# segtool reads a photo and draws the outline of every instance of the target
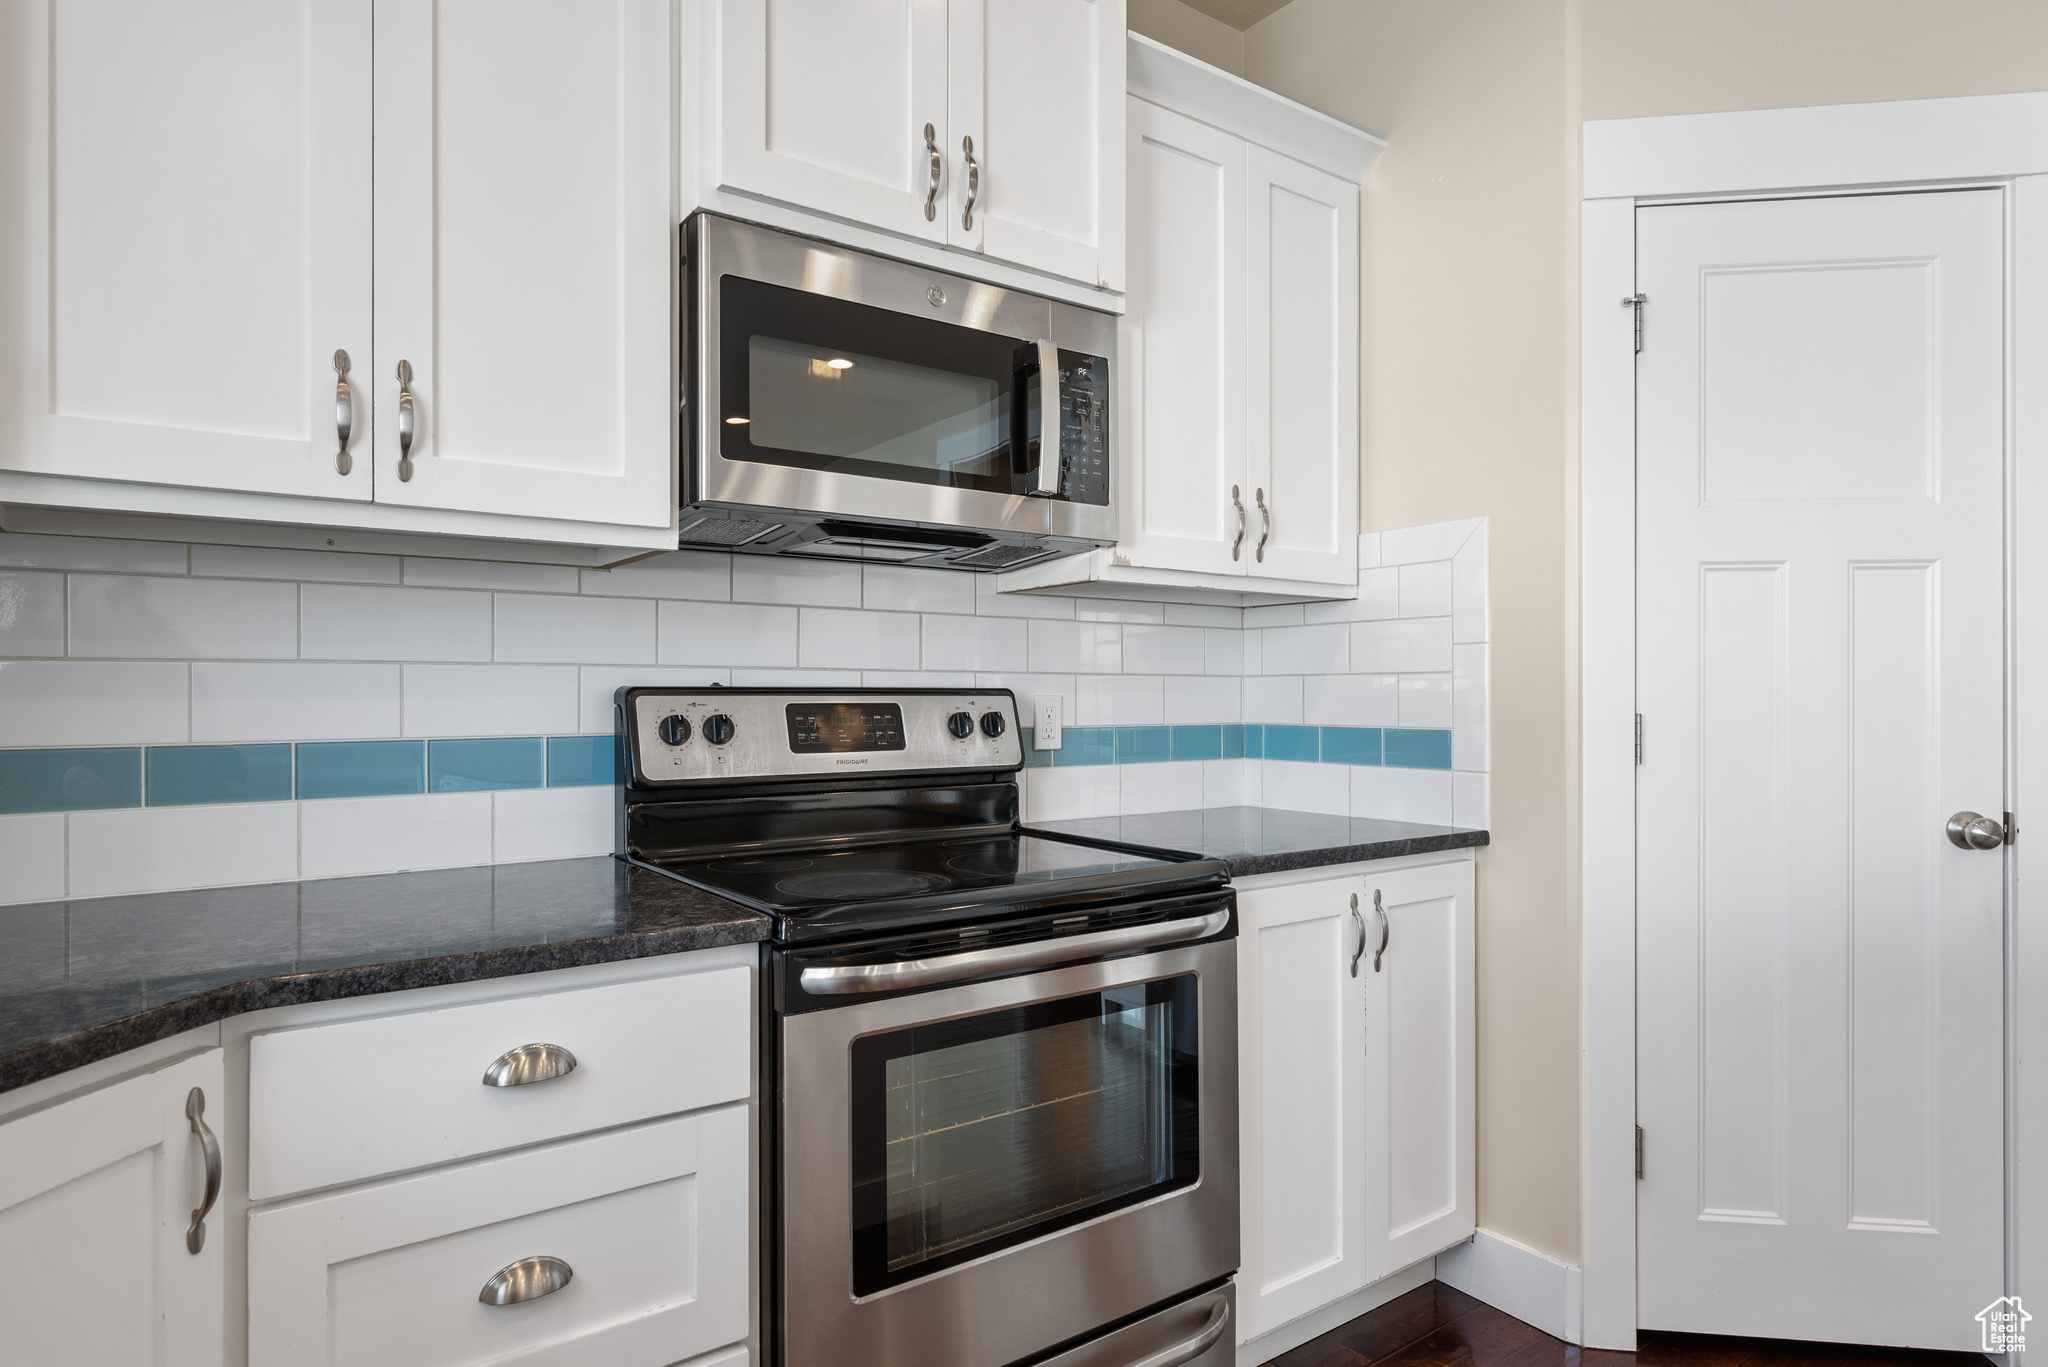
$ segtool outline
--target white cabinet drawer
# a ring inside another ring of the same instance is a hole
[[[745,1098],[751,1088],[751,968],[741,967],[255,1035],[250,1041],[249,1195],[260,1201]],[[575,1056],[576,1068],[550,1080],[515,1086],[486,1086],[484,1071],[505,1052],[534,1042],[559,1045]]]
[[[659,1367],[744,1339],[749,1327],[748,1110],[736,1105],[257,1211],[249,1219],[249,1367],[295,1367],[312,1361],[339,1367],[438,1367],[484,1362]],[[542,1256],[560,1259],[573,1274],[560,1289],[516,1305],[485,1305],[478,1295],[495,1273],[518,1260]]]

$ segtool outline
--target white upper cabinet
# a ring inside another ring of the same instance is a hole
[[[958,163],[947,140],[947,0],[718,0],[717,186],[940,244],[948,241],[946,169]]]
[[[22,44],[4,78],[17,119],[0,202],[0,292],[11,332],[0,352],[0,470],[350,500],[370,499],[368,368],[371,357],[371,0],[203,0],[175,6],[75,0],[16,6]],[[351,474],[340,473],[336,351],[352,360]]]
[[[673,111],[677,87],[670,5],[652,0],[377,0],[375,29],[376,393],[375,459],[380,502],[599,523],[665,525],[673,518],[675,156]]]
[[[950,0],[948,26],[948,145],[956,170],[948,200],[947,239],[953,246],[1109,290],[1124,289],[1123,51],[1124,15],[1120,0]]]

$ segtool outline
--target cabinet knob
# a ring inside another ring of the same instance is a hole
[[[478,1296],[480,1303],[492,1306],[508,1306],[551,1295],[567,1286],[573,1278],[573,1269],[564,1260],[550,1256],[538,1255],[521,1259],[499,1270],[485,1283]]]
[[[576,1058],[567,1048],[549,1043],[531,1043],[508,1051],[497,1058],[483,1073],[483,1085],[495,1087],[512,1087],[547,1081],[566,1075],[578,1066]]]

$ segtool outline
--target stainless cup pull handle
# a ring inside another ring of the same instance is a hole
[[[1365,951],[1366,941],[1366,927],[1359,909],[1358,895],[1354,893],[1350,895],[1350,914],[1357,927],[1357,948],[1351,957],[1349,966],[1350,976],[1354,978],[1358,976],[1359,962]]]
[[[353,403],[352,388],[347,378],[351,367],[350,357],[345,350],[338,349],[334,354],[333,366],[337,375],[336,390],[336,425],[338,441],[336,468],[339,475],[348,476],[352,469],[352,457],[348,450],[353,424]]]
[[[973,229],[973,213],[978,200],[980,173],[979,164],[974,155],[972,135],[962,138],[962,148],[967,170],[967,194],[962,215],[962,227],[966,230]]]
[[[1237,527],[1235,537],[1232,542],[1231,553],[1233,561],[1240,559],[1240,552],[1247,528],[1247,518],[1245,506],[1242,502],[1240,488],[1234,485],[1231,491],[1231,496],[1237,515]]]
[[[936,219],[936,200],[941,184],[943,157],[937,145],[934,124],[926,123],[923,130],[924,142],[928,157],[928,188],[924,206],[924,215],[928,222]]]
[[[1380,929],[1380,939],[1379,944],[1373,955],[1373,972],[1381,972],[1382,958],[1388,947],[1390,936],[1390,923],[1383,905],[1380,890],[1374,888],[1373,901],[1375,913]]]
[[[564,1047],[549,1043],[530,1043],[508,1051],[500,1056],[485,1070],[482,1080],[484,1085],[495,1087],[513,1087],[548,1081],[571,1073],[579,1065],[573,1053]]]
[[[197,1256],[203,1249],[206,1231],[204,1220],[217,1201],[222,1184],[222,1164],[220,1148],[215,1136],[203,1119],[205,1100],[202,1088],[193,1087],[188,1094],[185,1110],[192,1131],[200,1140],[203,1148],[205,1175],[205,1190],[200,1205],[191,1212],[186,1238],[187,1252]]]
[[[416,411],[415,400],[410,387],[413,375],[409,361],[401,359],[396,367],[399,384],[399,403],[398,436],[401,456],[398,471],[401,482],[409,482],[413,475],[415,467],[410,455],[415,435]]]
[[[1202,1329],[1189,1338],[1130,1364],[1129,1367],[1178,1367],[1203,1355],[1220,1337],[1228,1323],[1230,1315],[1230,1301],[1221,1298],[1212,1310]]]
[[[1258,562],[1263,563],[1263,554],[1272,529],[1272,516],[1264,498],[1263,489],[1257,489],[1255,493],[1255,501],[1262,516],[1263,526],[1262,534],[1255,548],[1255,558]]]
[[[566,1287],[573,1278],[573,1269],[563,1260],[551,1256],[539,1255],[521,1259],[504,1267],[487,1280],[478,1296],[479,1302],[491,1306],[506,1306],[534,1300],[550,1295]]]

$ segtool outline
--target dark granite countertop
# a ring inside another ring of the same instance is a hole
[[[607,857],[601,857],[0,907],[0,1093],[241,1012],[664,954],[767,939],[770,919],[724,899]]]
[[[1484,830],[1310,813],[1247,806],[1027,824],[1046,830],[1189,852],[1227,861],[1233,878],[1487,845],[1490,835]]]

